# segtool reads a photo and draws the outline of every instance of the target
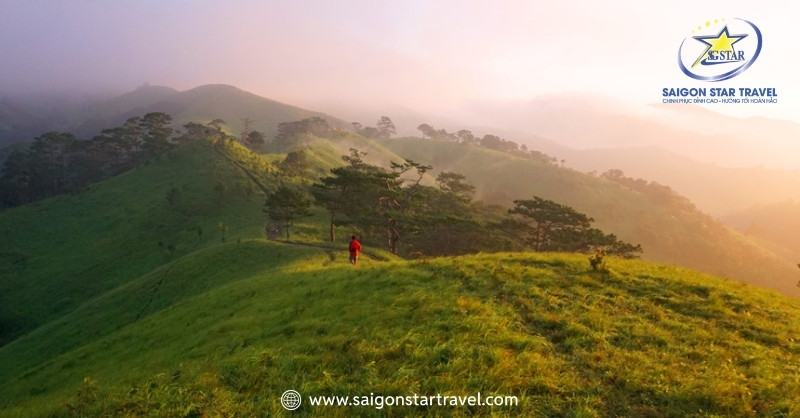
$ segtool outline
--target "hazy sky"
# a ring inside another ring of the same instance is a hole
[[[441,111],[465,103],[488,100],[527,100],[542,94],[567,91],[599,93],[637,104],[660,102],[662,87],[709,86],[685,77],[677,67],[677,48],[693,27],[709,19],[741,17],[756,23],[764,34],[762,54],[752,67],[734,79],[714,84],[720,87],[776,87],[780,104],[714,108],[735,115],[763,115],[800,121],[800,87],[797,79],[800,67],[795,26],[800,7],[795,1],[738,1],[716,2],[678,1],[610,1],[550,2],[526,1],[388,1],[106,0],[0,0],[0,91],[110,89],[126,92],[144,83],[170,86],[182,90],[209,83],[227,83],[270,98],[302,105],[334,100],[363,104],[392,103],[420,109]]]

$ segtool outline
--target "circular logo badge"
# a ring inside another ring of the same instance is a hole
[[[762,34],[756,25],[744,19],[735,18],[733,19],[716,19],[704,22],[693,29],[691,35],[685,38],[680,45],[678,57],[679,65],[683,73],[694,79],[704,81],[720,81],[732,78],[742,73],[754,63],[760,53],[762,45]]]
[[[291,411],[295,410],[299,408],[301,404],[301,395],[297,391],[293,390],[287,390],[282,394],[281,399],[281,403],[283,407],[287,410]]]

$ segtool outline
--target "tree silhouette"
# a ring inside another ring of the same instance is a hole
[[[291,177],[301,176],[309,166],[306,150],[303,149],[289,152],[284,160],[280,163],[280,167],[284,174]]]
[[[601,247],[606,253],[620,256],[626,258],[634,258],[635,254],[642,251],[641,246],[619,241],[614,234],[606,234],[595,228],[591,228],[591,224],[594,220],[570,207],[553,201],[535,196],[531,199],[514,201],[515,206],[508,210],[509,217],[496,225],[502,230],[519,240],[534,251],[588,252]]]
[[[377,138],[389,138],[396,133],[396,128],[394,124],[391,119],[387,116],[382,116],[377,123],[376,127],[377,129]]]
[[[283,185],[267,196],[264,210],[270,219],[279,222],[284,226],[286,233],[286,239],[290,240],[290,227],[298,220],[309,216],[313,214],[311,210],[312,200],[304,191],[293,187]]]
[[[257,150],[261,148],[265,143],[265,135],[259,131],[254,130],[249,132],[245,138],[245,145],[252,150]]]

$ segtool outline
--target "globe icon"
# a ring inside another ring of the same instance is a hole
[[[297,391],[291,390],[287,390],[282,394],[281,399],[281,403],[284,408],[291,411],[295,410],[300,407],[301,403],[301,395]]]

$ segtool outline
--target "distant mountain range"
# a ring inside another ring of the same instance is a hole
[[[699,107],[656,105],[643,109],[632,108],[606,98],[574,95],[551,95],[527,102],[476,105],[467,109],[462,117],[471,121],[474,130],[486,130],[492,126],[501,128],[504,136],[565,161],[567,166],[586,172],[601,172],[614,168],[621,169],[628,175],[667,185],[689,198],[703,210],[715,216],[726,217],[747,208],[800,198],[800,124],[788,121],[759,118],[744,119],[726,116]]]
[[[108,99],[58,105],[45,114],[36,114],[44,106],[40,103],[30,103],[26,104],[9,99],[0,104],[0,146],[20,142],[26,142],[45,132],[53,130],[70,132],[84,138],[98,134],[102,129],[121,125],[128,118],[152,112],[164,112],[170,114],[177,128],[190,121],[209,122],[215,119],[224,119],[231,134],[239,134],[243,129],[242,119],[249,117],[253,122],[249,129],[260,130],[270,139],[276,134],[278,123],[317,116],[326,118],[333,126],[344,127],[350,124],[331,116],[285,104],[249,93],[229,85],[213,84],[182,91],[160,86],[143,86],[129,93]]]
[[[645,179],[667,185],[689,198],[701,209],[715,216],[726,217],[746,208],[783,201],[792,198],[800,198],[800,170],[783,170],[760,167],[751,167],[729,168],[706,163],[701,163],[691,159],[657,147],[642,147],[584,150],[575,150],[560,153],[567,161],[567,165],[586,172],[601,172],[613,168],[622,169],[627,175]]]
[[[534,134],[547,138],[563,146],[581,150],[604,148],[658,147],[697,161],[727,167],[748,167],[761,166],[784,169],[800,169],[800,161],[796,157],[800,152],[800,124],[788,121],[763,118],[737,118],[689,105],[678,107],[659,104],[646,107],[635,107],[604,97],[560,94],[543,96],[527,102],[493,103],[480,103],[467,108],[463,113],[464,117],[487,126],[498,126],[509,130]]]

